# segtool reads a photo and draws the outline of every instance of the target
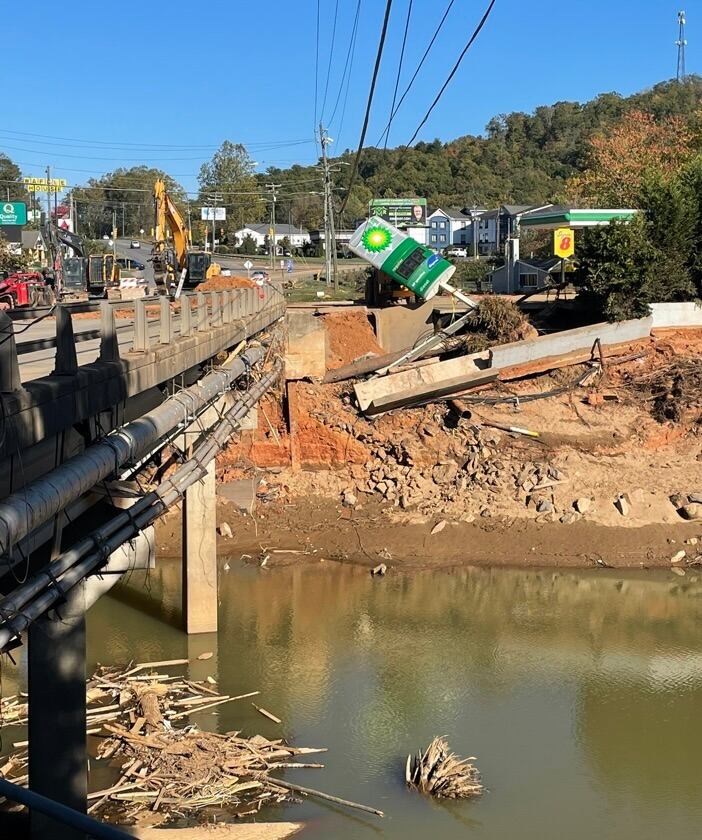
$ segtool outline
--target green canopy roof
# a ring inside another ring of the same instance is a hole
[[[603,209],[593,208],[579,209],[562,205],[556,205],[523,214],[520,220],[520,226],[545,229],[553,229],[561,227],[578,228],[606,225],[613,220],[622,221],[630,221],[638,211],[634,209]]]

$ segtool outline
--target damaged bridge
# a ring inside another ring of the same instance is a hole
[[[5,653],[27,642],[29,695],[28,790],[85,814],[87,791],[85,684],[86,610],[126,572],[154,564],[153,522],[174,504],[183,501],[183,623],[190,634],[217,630],[217,586],[214,459],[258,400],[277,380],[281,368],[272,359],[269,330],[286,312],[281,289],[272,286],[183,295],[179,301],[102,302],[97,318],[73,319],[69,308],[61,306],[25,325],[0,312],[0,651]],[[31,807],[31,837],[56,839],[85,836],[39,812]],[[143,491],[137,480],[143,467],[160,463],[167,446],[175,456],[170,469]]]

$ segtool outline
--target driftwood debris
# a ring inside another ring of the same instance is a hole
[[[172,660],[118,667],[99,667],[86,685],[87,733],[99,735],[96,758],[115,767],[114,783],[90,794],[88,812],[106,820],[131,821],[150,811],[158,811],[163,817],[192,815],[210,806],[224,807],[238,816],[257,814],[263,805],[290,799],[290,792],[319,797],[336,803],[382,815],[378,810],[270,776],[276,769],[323,769],[323,764],[308,762],[298,757],[327,751],[323,748],[289,746],[281,737],[271,741],[261,735],[245,738],[237,731],[222,733],[201,731],[188,716],[214,713],[218,706],[258,695],[258,690],[235,696],[219,694],[212,676],[200,682],[181,677],[145,671],[186,664],[187,660]],[[26,749],[0,760],[0,776],[20,784],[26,784]],[[15,724],[27,723],[27,696],[20,695],[0,700],[2,714]],[[281,719],[262,707],[252,704],[263,716],[280,725]],[[26,747],[27,741],[12,745]]]
[[[475,760],[474,757],[460,759],[450,751],[447,741],[441,737],[435,737],[424,752],[419,751],[416,756],[408,755],[405,772],[405,780],[408,786],[421,792],[440,798],[470,798],[481,794],[484,790],[478,770],[471,762]]]

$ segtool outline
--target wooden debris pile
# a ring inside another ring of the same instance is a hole
[[[209,806],[228,806],[239,815],[256,813],[264,803],[281,801],[290,794],[267,773],[280,768],[321,768],[322,764],[295,761],[295,757],[325,750],[289,747],[280,739],[270,741],[259,735],[244,739],[238,731],[224,734],[201,731],[191,725],[176,729],[176,723],[192,714],[211,709],[231,701],[254,696],[260,692],[234,696],[218,694],[212,677],[203,683],[160,674],[139,674],[145,667],[137,666],[129,670],[99,667],[88,684],[88,700],[102,700],[101,705],[89,707],[88,724],[101,721],[105,734],[97,751],[97,758],[121,762],[119,779],[110,788],[90,794],[89,813],[114,811],[116,802],[121,816],[136,817],[145,809],[184,816]],[[151,663],[154,667],[181,662]]]
[[[473,756],[462,760],[451,752],[446,739],[436,736],[424,752],[419,751],[416,756],[408,755],[407,759],[405,777],[408,786],[421,792],[440,798],[470,798],[481,794],[484,790],[478,770],[471,762],[475,760]]]
[[[212,677],[199,682],[161,672],[168,667],[189,664],[187,659],[143,663],[125,668],[100,666],[86,684],[87,734],[99,737],[96,759],[108,761],[119,768],[117,780],[108,788],[90,793],[88,813],[100,812],[101,818],[115,821],[136,820],[147,811],[158,812],[162,818],[193,815],[210,806],[225,807],[238,816],[256,814],[264,804],[282,801],[294,794],[311,796],[383,817],[382,811],[268,775],[285,768],[321,768],[325,765],[299,760],[300,756],[327,751],[323,748],[290,747],[281,739],[269,740],[259,734],[246,739],[237,731],[222,734],[202,731],[185,719],[233,701],[256,696],[259,691],[233,696],[220,694]],[[0,775],[19,784],[26,784],[26,740],[12,744],[16,752],[0,764]],[[2,700],[4,723],[27,724],[27,697],[22,695]],[[252,703],[261,715],[280,725],[281,719],[265,709]],[[205,653],[199,659],[210,658]]]

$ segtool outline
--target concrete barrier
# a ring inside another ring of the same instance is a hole
[[[602,323],[542,336],[538,338],[501,345],[490,349],[491,368],[502,368],[526,364],[533,361],[589,349],[597,339],[605,346],[643,339],[649,336],[653,323],[653,316],[614,323]]]
[[[650,307],[653,321],[652,328],[702,327],[702,304],[698,302],[669,302],[653,304]]]

